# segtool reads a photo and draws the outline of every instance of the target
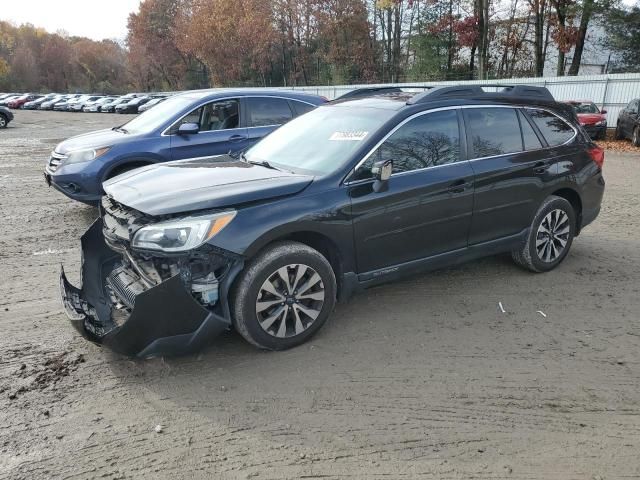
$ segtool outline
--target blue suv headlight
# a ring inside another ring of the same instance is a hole
[[[100,157],[109,151],[112,148],[110,147],[102,147],[94,149],[89,149],[73,151],[66,153],[67,158],[63,162],[65,165],[79,163],[88,162]]]

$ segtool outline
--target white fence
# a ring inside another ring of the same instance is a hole
[[[632,74],[615,74],[569,77],[521,78],[483,81],[451,82],[417,82],[392,84],[321,86],[295,87],[282,87],[282,89],[299,90],[324,96],[329,99],[333,99],[356,88],[378,86],[432,86],[466,84],[525,84],[546,86],[558,101],[569,100],[591,100],[601,108],[607,109],[608,124],[611,128],[616,124],[619,111],[623,109],[629,101],[635,98],[640,98],[640,73]]]

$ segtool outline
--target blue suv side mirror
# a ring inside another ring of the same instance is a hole
[[[188,135],[197,134],[199,131],[199,125],[196,123],[184,123],[179,126],[177,134],[182,135]]]

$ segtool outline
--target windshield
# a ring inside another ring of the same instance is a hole
[[[308,171],[319,174],[331,173],[342,167],[357,148],[388,120],[394,115],[396,111],[367,108],[350,108],[334,106],[323,106],[293,120],[279,128],[246,152],[246,160],[253,162],[266,162],[287,169]]]
[[[174,97],[163,102],[159,105],[142,113],[121,127],[131,133],[145,133],[150,132],[162,126],[178,112],[187,106],[193,103],[193,98],[187,97]]]
[[[599,111],[597,107],[594,103],[575,103],[571,105],[573,105],[574,109],[577,114],[595,114],[599,113]]]

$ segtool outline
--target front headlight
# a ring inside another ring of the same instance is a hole
[[[109,151],[111,147],[100,147],[102,148],[71,151],[66,154],[67,158],[64,160],[64,164],[72,164],[77,163],[88,162],[100,157]]]
[[[132,241],[132,248],[170,252],[183,252],[197,248],[212,238],[230,223],[236,215],[236,211],[229,211],[206,216],[191,217],[159,223],[143,227],[136,232]]]

